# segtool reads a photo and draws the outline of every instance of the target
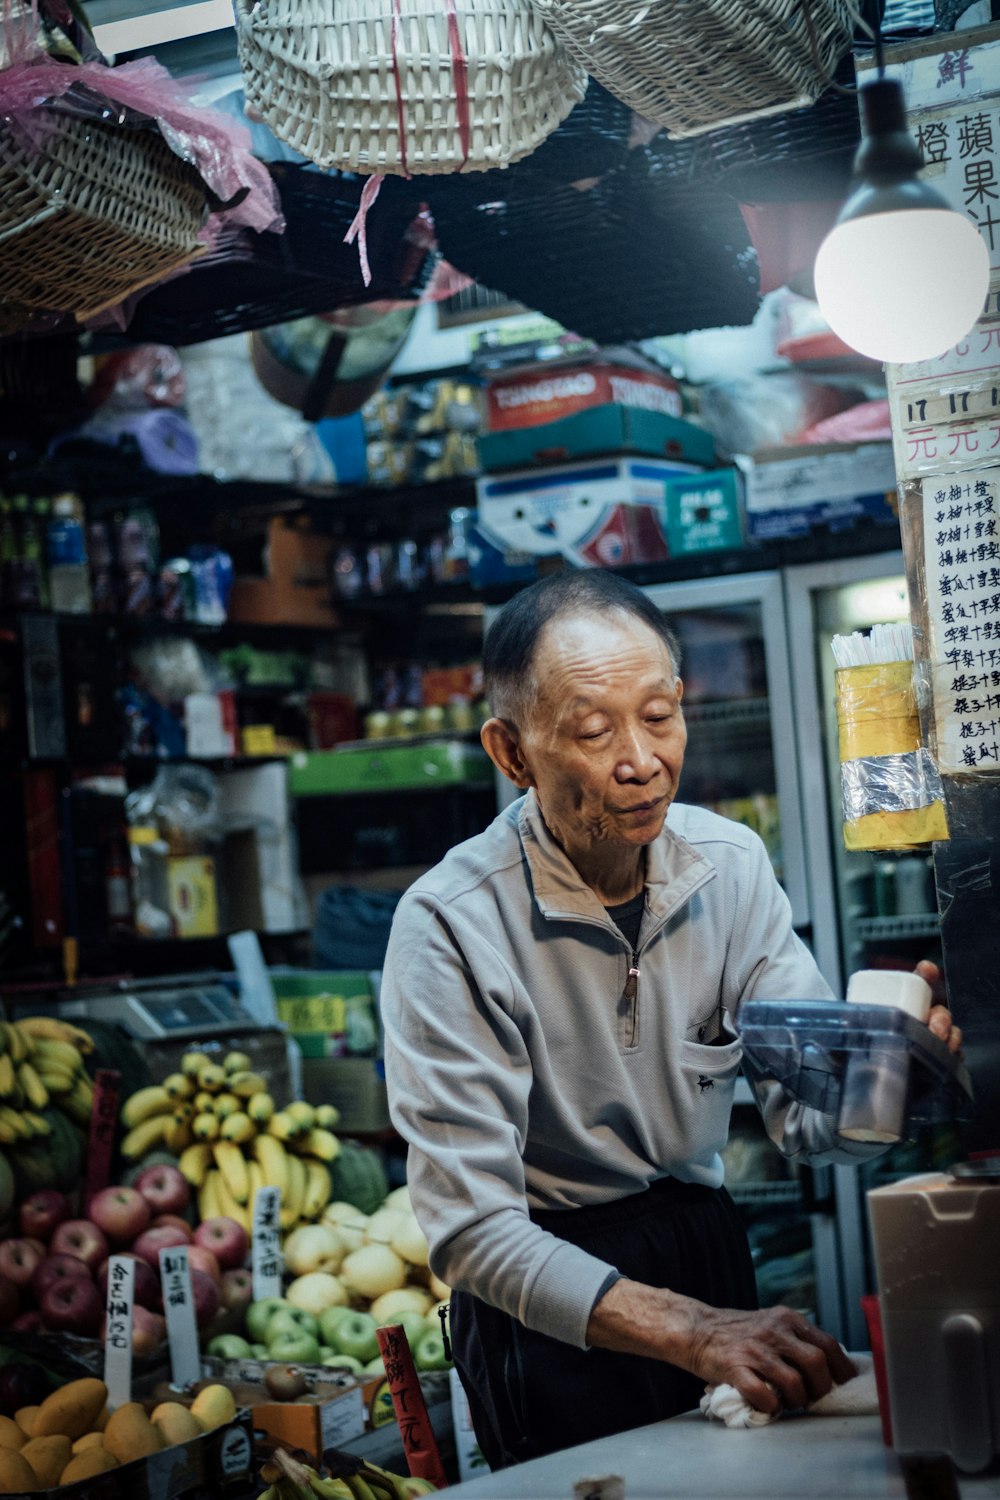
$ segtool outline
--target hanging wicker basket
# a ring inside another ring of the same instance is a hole
[[[810,104],[826,88],[839,60],[849,51],[859,17],[847,0],[534,0],[537,9],[568,49],[593,77],[643,116],[666,127],[673,137],[693,136],[723,123],[733,123]]]
[[[3,308],[3,332],[27,327],[38,314],[57,310],[83,320],[190,261],[204,248],[197,239],[208,211],[205,186],[198,174],[174,154],[156,128],[135,128],[85,119],[55,107],[40,112],[46,129],[42,145],[34,150],[15,131],[0,132],[0,304]]]
[[[531,153],[582,98],[586,87],[586,71],[570,57],[527,0],[234,0],[238,44],[246,99],[280,139],[318,166],[368,174],[449,173],[502,167]]]

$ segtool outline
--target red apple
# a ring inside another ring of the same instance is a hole
[[[69,1217],[69,1204],[65,1195],[55,1190],[39,1190],[29,1196],[20,1206],[18,1218],[22,1234],[47,1243],[57,1226]]]
[[[166,1323],[163,1317],[136,1303],[133,1307],[132,1338],[132,1348],[134,1356],[145,1358],[155,1355],[166,1338]],[[106,1342],[106,1319],[102,1325],[101,1338]]]
[[[41,1314],[37,1309],[29,1309],[18,1314],[10,1326],[16,1331],[34,1332],[42,1330],[44,1326]]]
[[[152,1214],[181,1214],[190,1201],[190,1186],[178,1167],[165,1163],[146,1167],[136,1178],[133,1185],[146,1201]]]
[[[132,1252],[126,1252],[119,1258],[133,1260],[134,1266],[133,1299],[135,1305],[140,1305],[152,1311],[158,1312],[162,1311],[162,1290],[158,1272]],[[98,1270],[96,1279],[98,1287],[106,1304],[109,1261],[105,1261]]]
[[[21,1298],[18,1286],[7,1275],[0,1275],[0,1328],[9,1327],[21,1311]]]
[[[33,1247],[44,1257],[47,1253],[47,1246],[43,1239],[33,1236],[24,1236],[24,1243]]]
[[[50,1242],[50,1253],[73,1255],[85,1262],[93,1273],[108,1254],[109,1247],[104,1234],[98,1226],[89,1220],[67,1220],[57,1227]]]
[[[191,1273],[192,1292],[195,1306],[196,1321],[199,1328],[204,1327],[212,1321],[218,1311],[220,1303],[220,1295],[217,1283],[204,1271],[193,1269]]]
[[[215,1256],[220,1266],[224,1270],[241,1267],[245,1262],[249,1246],[248,1236],[242,1226],[233,1219],[223,1216],[204,1219],[194,1231],[194,1243],[209,1249]]]
[[[26,1238],[15,1238],[3,1241],[0,1245],[0,1273],[6,1276],[19,1288],[27,1287],[36,1268],[44,1256],[44,1247],[40,1250]]]
[[[219,1263],[213,1252],[198,1244],[193,1243],[188,1246],[188,1261],[190,1269],[203,1271],[211,1277],[218,1287],[221,1283],[222,1271]]]
[[[88,1207],[88,1217],[104,1234],[110,1243],[118,1246],[131,1244],[147,1227],[152,1216],[148,1202],[134,1187],[112,1186],[98,1191],[90,1201]]]
[[[57,1279],[44,1292],[39,1308],[45,1328],[55,1332],[68,1332],[84,1336],[94,1336],[99,1332],[104,1311],[104,1304],[100,1293],[91,1279],[74,1274]]]
[[[91,1280],[91,1272],[87,1265],[76,1257],[64,1254],[46,1256],[39,1263],[32,1276],[30,1284],[31,1291],[36,1303],[40,1305],[43,1296],[48,1287],[56,1281],[75,1275]]]
[[[251,1270],[244,1268],[232,1268],[222,1272],[221,1283],[221,1302],[223,1307],[228,1309],[248,1307],[253,1298],[253,1279]]]
[[[166,1248],[172,1248],[189,1243],[187,1238],[181,1230],[168,1225],[155,1229],[149,1228],[136,1239],[132,1246],[133,1253],[146,1262],[159,1274],[159,1250]]]
[[[188,1221],[176,1214],[166,1213],[158,1215],[151,1220],[149,1228],[154,1229],[168,1226],[176,1228],[186,1234],[188,1241],[192,1239],[193,1231]]]

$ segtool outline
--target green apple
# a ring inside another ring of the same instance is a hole
[[[354,1311],[338,1321],[336,1328],[332,1330],[332,1341],[338,1352],[356,1358],[363,1364],[380,1353],[377,1335],[377,1325],[369,1313],[361,1311]]]
[[[377,1326],[384,1327],[396,1325],[402,1326],[408,1342],[411,1348],[417,1339],[425,1333],[430,1325],[425,1317],[412,1309],[405,1309],[377,1323]]]
[[[315,1317],[289,1305],[274,1312],[268,1322],[264,1339],[270,1349],[276,1339],[304,1335],[311,1337],[319,1345],[319,1325]]]
[[[380,1353],[378,1356],[366,1362],[363,1366],[363,1373],[371,1375],[385,1375],[384,1362]]]
[[[426,1371],[450,1368],[452,1362],[446,1357],[444,1341],[439,1330],[430,1328],[418,1339],[413,1349],[413,1358],[417,1369]]]
[[[348,1355],[338,1354],[331,1354],[321,1360],[322,1365],[328,1368],[341,1370],[354,1375],[359,1375],[363,1373],[363,1366],[361,1361]]]
[[[209,1356],[226,1360],[238,1360],[252,1357],[252,1348],[249,1342],[237,1334],[223,1334],[215,1337],[209,1342],[206,1352]]]
[[[283,1298],[266,1298],[251,1303],[247,1309],[245,1316],[246,1329],[252,1342],[261,1342],[265,1341],[267,1324],[274,1313],[289,1306]]]
[[[338,1305],[326,1309],[319,1315],[319,1325],[320,1335],[324,1342],[336,1349],[335,1329],[343,1317],[351,1315],[354,1309],[347,1305]]]
[[[320,1348],[316,1339],[307,1333],[301,1332],[294,1334],[290,1333],[273,1341],[269,1346],[268,1353],[269,1360],[296,1365],[314,1365],[320,1362]]]
[[[254,1343],[250,1346],[252,1356],[257,1359],[267,1360],[268,1356],[268,1350],[266,1345],[262,1343]]]

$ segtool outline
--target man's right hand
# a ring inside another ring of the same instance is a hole
[[[808,1405],[857,1372],[836,1341],[791,1308],[777,1307],[758,1312],[714,1308],[690,1298],[623,1279],[614,1284],[594,1308],[587,1329],[588,1344],[661,1359],[692,1372],[708,1385],[729,1384],[737,1388],[752,1407],[771,1414]]]

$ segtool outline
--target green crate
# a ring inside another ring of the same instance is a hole
[[[386,790],[422,789],[466,783],[488,783],[492,776],[492,766],[480,744],[473,742],[441,740],[409,745],[367,745],[338,750],[294,753],[289,762],[289,789],[294,796],[326,795]]]

